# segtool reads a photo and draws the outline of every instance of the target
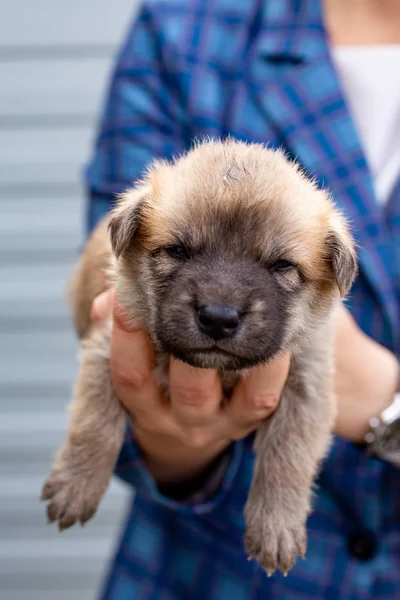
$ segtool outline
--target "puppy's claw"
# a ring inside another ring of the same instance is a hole
[[[97,510],[97,504],[95,507],[87,506],[84,509],[79,519],[81,526],[83,526],[93,517]]]
[[[276,569],[267,569],[266,572],[268,578],[269,578],[274,574],[275,570]]]
[[[49,524],[55,522],[59,517],[59,512],[55,503],[51,502],[47,507],[47,519]]]
[[[61,532],[69,528],[75,524],[77,520],[77,516],[76,513],[69,513],[67,508],[67,511],[59,518],[59,522],[58,527],[60,532]]]
[[[52,499],[56,493],[57,489],[57,484],[56,480],[52,481],[52,478],[49,478],[43,486],[40,498],[41,501],[47,501]]]
[[[302,548],[297,548],[297,553],[299,557],[303,560],[305,560],[306,556],[306,553],[304,549]]]

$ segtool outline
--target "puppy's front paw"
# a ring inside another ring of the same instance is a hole
[[[59,529],[63,530],[79,522],[83,525],[87,521],[95,514],[101,498],[107,487],[109,480],[108,474],[91,471],[82,464],[78,466],[76,463],[63,460],[60,464],[56,464],[50,476],[43,486],[41,500],[49,502],[47,509],[47,515],[49,523],[58,521]]]
[[[103,492],[93,481],[87,480],[79,474],[57,472],[53,471],[49,478],[44,485],[42,492],[41,499],[49,502],[47,509],[48,523],[58,521],[59,530],[63,530],[70,527],[79,521],[82,525],[87,521],[95,514]]]
[[[256,558],[270,577],[279,568],[285,576],[293,566],[298,556],[304,558],[306,550],[306,536],[305,521],[294,515],[285,515],[283,511],[267,511],[261,506],[255,509],[247,510],[247,525],[245,537],[245,545],[249,558]]]

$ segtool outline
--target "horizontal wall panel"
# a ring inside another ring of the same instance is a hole
[[[72,332],[47,331],[19,332],[3,333],[0,348],[0,385],[11,385],[18,382],[22,374],[31,386],[40,385],[46,382],[53,383],[57,381],[72,382],[76,376],[77,354],[77,343]]]
[[[93,133],[92,127],[88,126],[74,129],[70,128],[58,128],[47,130],[6,130],[0,131],[0,186],[13,184],[20,185],[24,183],[47,183],[68,182],[79,183],[82,178],[82,170],[90,155]]]
[[[15,365],[7,371],[3,366],[0,372],[0,395],[6,399],[12,397],[12,387],[18,384],[22,376],[28,386],[34,393],[36,387],[38,389],[47,384],[51,385],[60,384],[66,386],[72,381],[76,374],[75,366],[62,360],[53,359],[50,355],[46,358],[46,365],[39,365],[40,360],[32,367],[29,365],[18,369]],[[7,390],[11,390],[11,395],[8,396],[7,391],[3,393],[3,386]],[[60,408],[65,404],[61,398],[59,404]],[[18,353],[16,353],[12,356],[17,360]],[[6,365],[10,368],[10,362]]]
[[[56,319],[60,319],[69,318],[70,313],[67,306],[67,302],[64,298],[64,289],[56,290],[57,294],[52,298],[37,298],[35,301],[32,297],[29,302],[15,296],[10,293],[8,299],[0,299],[0,318],[5,327],[8,318],[25,321],[31,318],[33,326],[36,320],[44,321],[47,317],[52,323]],[[67,267],[66,271],[70,270]],[[4,280],[1,284],[3,286]]]
[[[82,242],[84,227],[84,209],[82,196],[75,197],[58,197],[43,199],[23,199],[1,200],[2,217],[0,221],[0,258],[3,254],[2,264],[9,264],[9,261],[15,262],[19,259],[32,261],[32,253],[38,253],[42,255],[41,260],[52,262],[54,253],[65,252],[68,259],[74,257],[70,254],[75,251],[77,256],[79,247]]]
[[[2,0],[0,26],[0,49],[6,47],[17,48],[33,46],[61,46],[65,45],[78,46],[103,45],[107,47],[116,45],[133,16],[138,4],[138,0],[102,0],[100,4],[97,0],[70,0],[66,2],[62,0]]]
[[[45,355],[58,355],[60,359],[67,359],[70,363],[75,349],[75,338],[71,332],[60,332],[51,330],[45,331],[31,333],[27,332],[11,333],[4,333],[0,347],[0,364],[6,357],[7,353],[10,354],[18,350],[32,356],[36,353],[39,360]],[[21,358],[26,358],[23,354]]]
[[[34,539],[40,537],[40,541],[51,543],[65,542],[66,537],[59,532],[57,526],[47,523],[46,510],[46,504],[39,501],[40,491],[36,494],[31,503],[39,506],[33,511],[27,509],[18,521],[15,512],[10,514],[7,521],[2,529],[2,540],[7,541],[21,541],[25,538],[30,538]],[[78,523],[79,526],[71,528],[70,538],[78,544],[89,534],[92,540],[103,540],[106,536],[110,534],[110,528],[115,525],[116,520],[125,506],[125,496],[121,496],[116,498],[112,508],[106,507],[102,502],[96,514],[87,524],[83,529]],[[48,474],[44,472],[43,479],[43,484]]]
[[[100,504],[98,512],[84,528],[80,526],[71,528],[68,532],[59,532],[56,526],[47,524],[46,515],[46,504],[39,501],[40,487],[49,473],[45,469],[40,480],[39,491],[34,488],[30,497],[24,499],[23,504],[19,499],[15,499],[16,504],[14,510],[10,510],[4,503],[0,502],[0,509],[4,517],[4,525],[2,529],[2,539],[13,541],[19,541],[24,537],[30,539],[38,538],[43,541],[60,544],[74,541],[78,543],[85,542],[88,530],[91,537],[101,541],[109,534],[110,529],[123,514],[125,507],[128,490],[124,487],[116,491],[106,493]]]
[[[83,188],[81,180],[69,181],[63,181],[55,182],[47,181],[41,182],[15,181],[11,183],[4,182],[0,182],[0,197],[5,200],[10,199],[15,201],[25,199],[34,202],[40,199],[48,198],[52,199],[67,195],[71,197],[77,197],[82,194]]]
[[[6,234],[8,230],[13,229],[22,233],[39,233],[48,232],[57,228],[61,232],[67,230],[79,230],[82,223],[82,216],[81,212],[83,207],[82,194],[82,189],[77,186],[76,193],[72,194],[55,190],[50,197],[44,197],[40,194],[37,196],[22,194],[18,196],[9,197],[3,194],[1,198],[2,217],[0,221],[0,229],[1,235]]]
[[[20,477],[11,479],[0,477],[0,506],[5,506],[6,502],[10,506],[15,502],[21,503],[36,498],[37,490],[40,490],[43,481],[42,476],[32,476],[28,474],[24,477]],[[109,496],[131,493],[133,489],[114,477],[104,499],[104,503]],[[7,556],[6,550],[0,544],[0,560],[4,560]],[[91,546],[90,536],[86,536],[82,533],[83,538],[82,543]],[[58,549],[68,553],[68,542],[66,546]],[[70,539],[67,534],[63,539]],[[43,473],[44,478],[47,473]]]
[[[53,530],[53,539],[38,537],[35,531],[31,538],[26,534],[25,539],[8,540],[1,546],[7,550],[0,553],[0,587],[2,600],[76,600],[95,600],[95,591],[100,584],[101,576],[108,562],[115,543],[112,533],[118,528],[122,513],[119,507],[114,516],[114,525],[103,528],[103,535],[97,535],[93,532],[97,527],[93,519],[92,532],[89,532],[90,523],[84,527],[60,533],[54,528],[44,525],[42,531]]]
[[[55,598],[58,600],[74,600],[74,598],[79,598],[79,600],[95,600],[94,591],[92,585],[89,583],[88,587],[81,589],[74,588],[74,582],[69,580],[66,587],[60,590],[60,586],[57,586],[56,589],[43,589],[44,583],[42,583],[41,589],[35,591],[29,590],[28,596],[25,588],[16,586],[15,590],[4,589],[1,596],[2,600],[26,600],[27,596],[31,600],[54,600]],[[46,582],[48,577],[51,577],[52,573],[48,571],[42,574],[42,581]],[[21,580],[21,587],[23,583],[21,571],[18,575],[18,580]],[[51,567],[49,564],[49,570]]]
[[[4,400],[4,406],[11,407],[11,412],[17,410],[14,403],[22,402],[26,402],[28,407],[28,401],[33,401],[28,410],[32,410],[32,407],[38,408],[40,400],[43,400],[46,404],[45,408],[49,407],[47,403],[52,401],[55,398],[66,398],[70,393],[72,381],[65,382],[63,381],[58,381],[54,383],[47,381],[40,386],[32,386],[30,381],[23,377],[17,382],[11,384],[1,383],[2,397],[2,408]]]
[[[72,331],[72,319],[68,310],[60,301],[46,302],[20,302],[0,302],[0,330],[5,334],[12,334],[20,332],[37,332],[48,329],[59,332]]]
[[[55,299],[64,302],[66,286],[71,273],[71,265],[66,264],[62,266],[49,264],[41,265],[25,265],[15,266],[11,269],[6,265],[0,264],[0,281],[2,286],[1,303],[18,301],[18,299],[25,298],[32,302],[37,302],[42,301],[47,302]]]
[[[90,522],[83,528],[73,528],[60,534],[55,526],[52,557],[56,558],[69,560],[75,553],[75,559],[84,559],[85,556],[90,556],[96,558],[101,558],[106,550],[110,548],[111,544],[107,539],[91,539],[88,535],[84,533],[86,529],[90,529]],[[10,540],[5,548],[3,545],[0,549],[0,565],[19,557],[23,560],[25,558],[45,559],[46,555],[47,540],[31,538],[27,537],[23,546],[19,540]],[[92,523],[94,530],[95,522],[93,518]],[[78,544],[76,538],[80,538]],[[77,544],[80,548],[75,548]],[[80,535],[75,535],[79,532]]]
[[[9,411],[14,413],[18,413],[22,416],[28,412],[34,410],[40,402],[40,410],[50,412],[56,410],[63,411],[72,393],[72,388],[69,382],[65,387],[54,388],[53,394],[49,395],[45,394],[45,388],[38,386],[25,391],[24,395],[18,394],[16,398],[12,391],[17,389],[16,387],[6,386],[0,383],[0,388],[2,395],[1,408],[4,415]],[[0,468],[7,468],[2,464]]]
[[[0,61],[0,79],[2,86],[0,97],[0,126],[22,128],[30,123],[49,125],[56,122],[55,119],[79,117],[83,119],[92,118],[97,113],[102,101],[103,93],[107,86],[110,70],[113,62],[112,56],[97,58],[80,58],[51,61],[45,59],[28,61],[24,60],[8,61]]]

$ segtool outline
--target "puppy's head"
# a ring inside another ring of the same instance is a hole
[[[229,141],[203,143],[172,164],[158,162],[151,167],[145,179],[133,190],[126,193],[115,210],[110,223],[111,242],[119,263],[119,273],[123,302],[147,328],[159,348],[194,366],[224,370],[245,368],[271,359],[326,317],[335,296],[344,295],[349,289],[356,274],[356,255],[345,222],[335,209],[327,194],[320,190],[280,153],[261,146]]]

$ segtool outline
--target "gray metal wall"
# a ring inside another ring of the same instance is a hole
[[[82,239],[83,197],[80,185],[82,165],[88,156],[96,118],[115,50],[136,7],[137,0],[2,0],[0,12],[0,600],[93,600],[105,562],[111,553],[127,492],[116,481],[103,502],[99,514],[86,528],[60,533],[45,523],[44,507],[38,501],[41,485],[49,470],[51,458],[64,433],[67,420],[64,409],[76,371],[76,347],[64,301],[65,281]]]

